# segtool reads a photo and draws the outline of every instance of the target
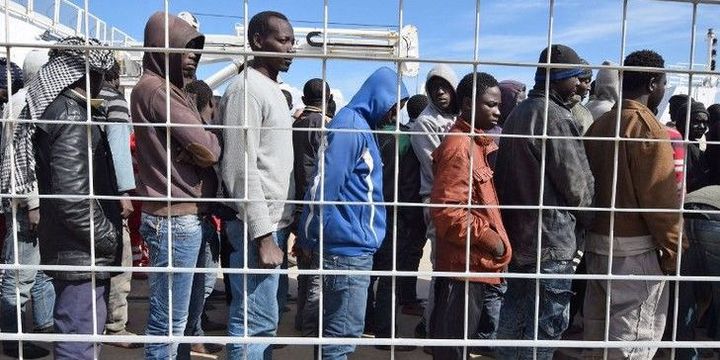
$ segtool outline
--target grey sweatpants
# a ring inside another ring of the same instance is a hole
[[[610,287],[609,341],[660,341],[664,332],[668,306],[668,287],[666,281],[624,280],[611,280]],[[588,280],[584,303],[584,340],[604,340],[608,280]],[[655,250],[638,255],[622,257],[613,257],[612,275],[661,275],[662,273]],[[651,360],[658,348],[640,347],[608,349],[608,359]],[[585,256],[588,274],[607,274],[608,256],[587,252]],[[585,359],[603,359],[603,349],[591,349],[584,353]]]

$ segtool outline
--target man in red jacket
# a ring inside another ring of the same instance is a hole
[[[433,153],[434,181],[431,194],[431,203],[448,205],[444,208],[432,208],[432,217],[437,234],[435,271],[465,272],[467,260],[470,272],[500,273],[504,272],[511,258],[511,249],[501,217],[491,169],[487,157],[498,148],[491,136],[485,135],[485,131],[495,127],[500,116],[501,93],[496,79],[485,72],[465,75],[458,86],[457,93],[461,106],[461,114],[442,143]],[[431,338],[463,338],[466,326],[469,334],[477,334],[485,300],[492,286],[501,283],[502,279],[498,277],[470,277],[468,287],[468,314],[465,318],[465,278],[437,278],[435,284],[435,306],[431,317],[430,328]],[[463,359],[463,347],[434,347],[433,352],[434,359]],[[474,77],[476,96],[472,98]],[[468,240],[470,253],[466,253]]]

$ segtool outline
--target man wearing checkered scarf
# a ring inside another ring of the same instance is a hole
[[[98,102],[94,100],[100,91],[104,75],[112,66],[114,60],[111,51],[99,48],[101,44],[97,40],[72,37],[61,40],[57,45],[72,46],[50,50],[48,62],[28,85],[27,105],[23,111],[24,117],[42,121],[34,124],[24,124],[15,140],[26,141],[28,135],[33,139],[29,147],[34,148],[35,156],[25,158],[26,163],[35,162],[37,184],[40,195],[56,196],[40,199],[40,223],[38,229],[42,265],[98,266],[119,266],[121,247],[121,223],[120,208],[117,200],[87,199],[88,194],[118,196],[115,174],[110,150],[105,134],[98,124],[88,123],[88,115],[95,113]],[[47,272],[52,276],[56,294],[54,317],[56,332],[71,334],[93,334],[93,316],[97,316],[96,331],[102,333],[107,314],[107,297],[111,273],[107,271],[59,270]],[[54,359],[94,359],[93,343],[72,342],[56,342],[54,348]],[[95,280],[95,297],[93,298],[93,276]],[[93,302],[97,304],[93,314]],[[95,49],[82,48],[86,45]],[[94,245],[94,259],[91,255]]]

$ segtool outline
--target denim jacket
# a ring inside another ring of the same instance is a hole
[[[538,138],[519,138],[505,137],[501,138],[496,169],[496,185],[501,205],[539,206],[540,202],[541,163],[543,140],[539,137],[543,134],[545,106],[545,90],[532,89],[526,100],[520,103],[508,117],[503,128],[503,135],[534,135]],[[594,181],[587,159],[580,134],[568,105],[554,92],[550,90],[547,123],[547,136],[572,136],[574,139],[545,139],[545,160],[543,206],[587,207],[592,204],[594,193]],[[542,260],[571,260],[576,251],[576,226],[578,221],[585,226],[590,223],[589,212],[579,212],[571,210],[543,209],[541,229],[542,234],[541,251]],[[512,262],[517,265],[533,264],[537,257],[538,225],[539,214],[537,209],[503,209],[502,215],[514,254]]]

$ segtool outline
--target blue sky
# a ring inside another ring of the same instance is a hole
[[[502,0],[482,0],[480,10],[479,55],[481,60],[536,62],[539,52],[547,45],[548,1],[538,0],[506,1]],[[568,44],[592,64],[600,64],[603,60],[620,61],[622,0],[556,0],[553,28],[554,43]],[[427,58],[473,59],[476,0],[404,0],[404,23],[418,26],[421,56]],[[667,64],[687,63],[689,59],[692,11],[692,4],[642,0],[629,0],[626,54],[634,50],[649,48],[663,55]],[[159,0],[90,0],[90,11],[109,23],[141,40],[145,21],[154,11],[163,9],[164,2]],[[395,0],[329,0],[329,22],[369,24],[390,27],[398,25],[398,6]],[[226,17],[198,15],[203,33],[232,34],[235,22],[242,22],[243,6],[240,0],[171,0],[170,12],[189,11],[198,14],[218,14]],[[295,26],[318,26],[301,21],[323,21],[323,0],[250,0],[249,11],[251,15],[263,10],[277,10],[287,15]],[[380,62],[328,61],[328,80],[332,87],[340,89],[346,99],[350,98],[370,73],[379,66],[392,64]],[[720,30],[720,5],[698,5],[696,62],[704,62],[706,55],[705,33],[710,26]],[[286,82],[300,89],[307,79],[321,76],[321,63],[317,60],[297,60],[284,78]],[[524,67],[481,66],[480,70],[493,74],[498,80],[515,79],[531,84],[535,69]],[[431,64],[423,64],[418,78],[403,78],[410,92],[420,91]],[[459,77],[471,71],[471,66],[454,66]],[[205,69],[200,75],[212,73],[212,69]],[[73,0],[82,6],[82,0]]]

